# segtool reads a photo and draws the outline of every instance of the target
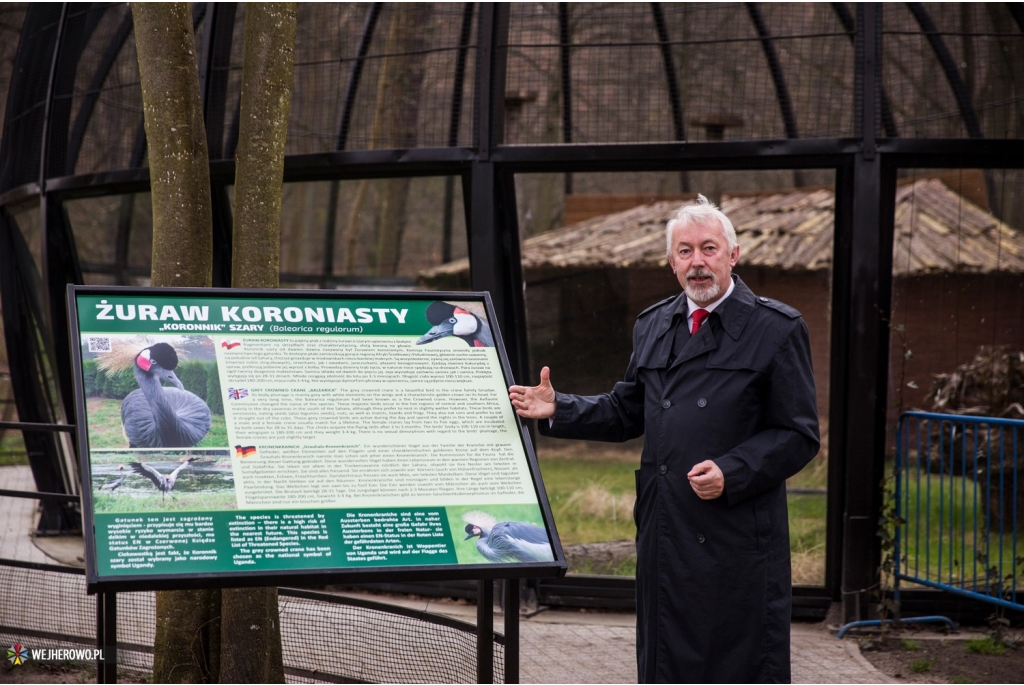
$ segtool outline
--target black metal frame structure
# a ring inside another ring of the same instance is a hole
[[[984,139],[969,98],[924,5],[908,3],[945,72],[969,129],[969,138],[899,138],[890,100],[881,83],[881,9],[877,4],[833,4],[835,15],[854,46],[854,136],[800,139],[785,73],[758,3],[745,4],[763,51],[785,124],[785,138],[688,142],[672,53],[662,49],[675,142],[574,144],[572,107],[566,105],[560,125],[564,140],[557,144],[506,145],[504,133],[510,5],[498,3],[467,4],[462,15],[460,58],[447,147],[363,150],[349,149],[351,108],[381,3],[368,13],[345,90],[345,102],[333,152],[288,156],[285,165],[285,182],[445,175],[462,181],[473,290],[491,292],[514,378],[523,378],[528,370],[525,339],[526,321],[516,208],[516,174],[563,173],[570,188],[574,172],[670,171],[680,173],[685,190],[687,172],[775,169],[835,171],[836,212],[831,302],[830,439],[825,586],[799,589],[796,600],[817,612],[832,602],[842,602],[845,621],[866,617],[869,596],[878,587],[881,552],[878,537],[885,442],[894,202],[897,174],[901,168],[1024,169],[1024,139]],[[82,283],[82,271],[62,203],[72,198],[146,191],[149,169],[140,167],[87,175],[71,175],[65,147],[56,150],[47,143],[72,125],[53,93],[67,63],[73,63],[84,39],[63,32],[71,5],[32,5],[25,28],[50,39],[20,46],[17,64],[51,64],[49,82],[42,86],[16,74],[11,87],[11,102],[33,88],[46,87],[46,111],[38,118],[7,121],[0,162],[0,291],[13,380],[22,420],[58,424],[72,415],[70,369],[67,346],[62,294],[65,283]],[[225,64],[230,50],[236,7],[226,3],[196,5],[196,21],[206,14],[199,64],[207,113],[214,205],[215,285],[227,285],[230,272],[230,211],[226,189],[234,180],[233,132],[223,146]],[[59,467],[67,447],[44,436],[31,439],[29,450],[40,491],[76,492]],[[37,276],[8,208],[24,201],[38,203],[43,234],[43,272]],[[472,144],[457,146],[463,91],[472,85],[473,113]],[[13,177],[9,164],[28,155],[38,156],[38,175],[30,179]],[[563,43],[561,97],[572,102],[572,63]],[[59,400],[47,396],[44,359],[55,360]],[[662,4],[650,4],[651,19],[661,43],[667,43]],[[57,510],[52,527],[73,527],[74,511]],[[344,284],[346,279],[331,275],[329,260],[319,281],[324,287]],[[463,84],[472,41],[475,84]],[[567,15],[559,13],[559,36],[570,41]],[[1024,13],[1014,4],[1008,10],[1024,33]],[[445,223],[450,237],[452,194],[448,185]],[[144,137],[135,146],[141,163]]]

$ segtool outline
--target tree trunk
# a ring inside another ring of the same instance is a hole
[[[239,135],[236,153],[235,214],[233,237],[232,286],[238,288],[276,288],[279,284],[280,238],[284,154],[291,99],[297,3],[247,3]],[[221,611],[222,649],[220,678],[222,682],[284,683],[277,587],[223,589]]]
[[[232,267],[234,287],[275,288],[279,283],[280,237],[284,153],[291,99],[297,7],[295,3],[247,3],[239,135],[236,153],[235,215]]]
[[[177,286],[210,287],[212,278],[212,225],[209,163],[190,9],[187,3],[133,3],[132,7],[143,98],[144,119],[148,145],[153,218],[152,286]]]
[[[153,210],[153,286],[210,286],[212,270],[212,228],[208,155],[190,13],[187,4],[137,3],[133,7],[150,162]],[[234,237],[234,286],[239,287],[275,287],[278,282],[280,218],[284,146],[290,103],[296,8],[293,3],[248,5],[240,137],[237,155],[236,204],[237,229]],[[284,682],[276,588],[158,592],[154,680],[158,682]]]
[[[149,154],[153,224],[152,286],[210,287],[212,278],[212,221],[208,154],[190,9],[187,3],[132,3],[132,8],[143,99],[144,120]],[[220,598],[218,590],[190,590],[158,593],[154,664],[154,682],[180,683],[217,681],[219,634],[218,622]]]

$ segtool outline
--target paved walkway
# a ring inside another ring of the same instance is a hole
[[[526,683],[636,683],[635,638],[635,614],[562,611],[543,611],[521,621],[521,682]],[[794,683],[873,683],[896,682],[875,669],[860,653],[855,641],[838,639],[820,623],[793,623],[791,635],[792,678]],[[374,601],[384,601],[417,610],[447,615],[469,622],[476,622],[475,606],[444,600],[393,599],[371,596]],[[495,627],[500,633],[503,619],[500,614],[495,615]]]
[[[521,621],[521,677],[523,683],[636,683],[635,614],[562,611],[542,611]],[[860,654],[855,642],[838,640],[819,624],[792,624],[792,674],[794,683],[863,683],[894,682],[873,668]],[[0,558],[49,563],[59,562],[80,565],[81,541],[45,539],[37,541],[51,554],[44,553],[35,543],[30,533],[34,526],[38,503],[32,499],[0,497]],[[474,622],[476,615],[474,606],[443,600],[388,599],[373,595],[372,600],[386,601],[420,610],[443,614]],[[35,490],[29,467],[0,467],[0,489]],[[60,620],[39,606],[38,617],[45,623]],[[33,594],[39,597],[48,593],[36,589]],[[496,616],[495,622],[500,631],[501,617]],[[61,589],[53,588],[56,597]]]

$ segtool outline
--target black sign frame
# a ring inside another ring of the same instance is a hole
[[[398,581],[520,579],[565,576],[567,566],[530,435],[520,418],[513,413],[542,518],[551,546],[553,561],[535,562],[390,566],[351,568],[290,569],[123,575],[104,575],[99,572],[88,430],[78,303],[82,296],[115,297],[190,298],[226,300],[308,300],[312,303],[339,302],[433,301],[448,300],[480,303],[485,310],[506,387],[514,382],[489,292],[279,290],[206,288],[159,288],[68,285],[67,304],[73,368],[79,461],[81,474],[83,529],[85,533],[87,590],[88,594],[127,591],[269,586],[274,585],[295,586]],[[458,539],[452,530],[453,543]]]

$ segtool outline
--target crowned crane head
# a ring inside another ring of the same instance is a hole
[[[471,511],[464,514],[461,518],[468,523],[465,527],[466,536],[463,540],[468,540],[474,537],[486,537],[498,521],[491,515],[481,511]]]
[[[173,346],[165,342],[154,342],[149,336],[136,336],[129,339],[115,339],[110,350],[97,358],[98,366],[109,374],[116,373],[129,368],[138,373],[164,380],[180,389],[184,387],[174,372],[184,355],[175,350]]]
[[[480,347],[493,345],[487,325],[475,314],[467,310],[443,301],[435,301],[426,308],[425,315],[432,328],[419,338],[416,344],[420,345],[432,342],[448,336],[455,336],[465,341],[472,346]]]
[[[178,355],[171,345],[161,342],[141,350],[135,358],[135,366],[144,373],[149,374],[166,381],[179,388],[184,388],[174,372],[178,364]]]

